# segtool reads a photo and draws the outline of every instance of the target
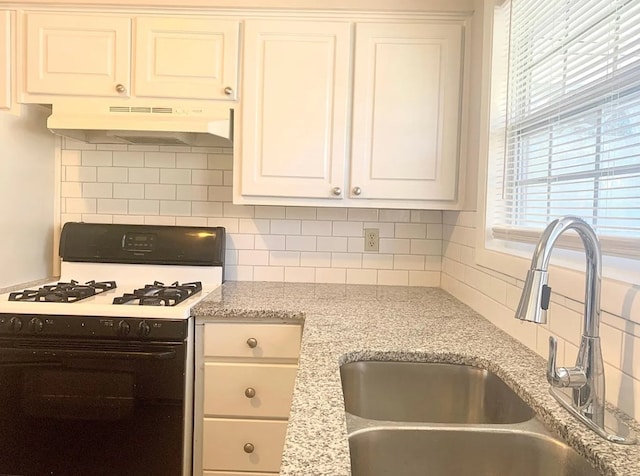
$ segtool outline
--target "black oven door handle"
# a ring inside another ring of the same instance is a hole
[[[167,360],[175,358],[177,352],[173,349],[141,350],[132,350],[120,349],[116,350],[108,349],[71,349],[39,347],[12,347],[10,348],[0,348],[0,356],[17,357],[22,355],[31,359],[29,360],[41,358],[45,359],[60,358],[120,359],[133,360]],[[42,365],[44,362],[32,362],[36,365]]]

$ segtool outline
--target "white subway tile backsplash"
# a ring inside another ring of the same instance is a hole
[[[157,200],[129,200],[128,205],[128,213],[134,215],[158,215],[160,210],[160,202]]]
[[[346,236],[359,237],[363,236],[363,222],[354,222],[349,221],[345,222],[333,222],[333,228],[332,232],[333,236]]]
[[[427,228],[427,224],[401,223],[397,223],[395,226],[395,238],[405,238],[424,239],[426,236]]]
[[[81,154],[81,161],[83,166],[112,166],[113,162],[113,152],[109,151],[89,150],[83,150]]]
[[[191,206],[192,202],[188,201],[168,200],[160,200],[160,215],[169,216],[191,216]]]
[[[191,153],[193,152],[185,153],[180,152],[176,154],[176,168],[193,169],[207,169],[208,165],[207,154],[203,153]]]
[[[347,220],[348,213],[348,209],[344,208],[324,208],[317,208],[317,220],[343,221]]]
[[[317,251],[334,252],[347,252],[348,248],[348,239],[345,237],[317,237]]]
[[[287,266],[292,267],[300,265],[300,252],[294,251],[270,251],[268,264],[272,266]]]
[[[66,166],[78,166],[82,165],[81,162],[81,152],[77,150],[61,150],[61,165]]]
[[[441,273],[438,271],[418,271],[414,270],[409,272],[409,286],[434,287],[440,287],[441,281]]]
[[[84,219],[104,222],[161,224],[193,226],[224,226],[227,232],[227,258],[226,279],[373,284],[410,282],[416,285],[433,285],[441,269],[442,212],[416,210],[381,210],[369,208],[256,206],[234,205],[232,201],[233,151],[229,148],[192,148],[181,146],[88,146],[82,143],[69,143],[62,151],[61,214],[66,219]],[[379,229],[380,252],[364,252],[363,227]]]
[[[176,154],[172,152],[147,152],[144,159],[145,161],[145,167],[156,168],[176,168]]]
[[[286,236],[286,249],[293,251],[316,251],[316,236],[300,236],[292,235],[290,236]]]
[[[312,221],[302,220],[302,235],[329,236],[331,236],[332,232],[332,221]]]
[[[160,174],[159,169],[151,168],[129,168],[128,179],[130,183],[134,183],[155,184],[159,183],[159,178]]]
[[[331,267],[331,253],[327,252],[300,252],[300,266],[313,267],[313,268],[324,267]]]
[[[384,222],[411,222],[411,210],[379,210],[379,221]]]
[[[128,201],[125,199],[105,199],[99,198],[97,201],[97,213],[101,214],[110,215],[123,215],[128,213]]]
[[[259,266],[262,265],[269,265],[269,252],[264,250],[246,250],[240,249],[238,256],[238,264],[243,265]]]
[[[299,235],[301,232],[301,220],[271,220],[271,234],[294,235]]]
[[[97,171],[96,167],[80,166],[65,166],[64,171],[65,181],[70,182],[95,182],[97,178]]]
[[[139,199],[144,198],[144,184],[138,183],[113,183],[113,198],[137,198]]]
[[[239,219],[239,233],[247,233],[259,235],[265,234],[265,235],[270,233],[270,221],[265,219]]]
[[[145,199],[171,200],[176,200],[176,185],[160,184],[145,184]]]
[[[207,201],[208,194],[208,190],[206,186],[202,185],[177,185],[176,190],[176,200],[203,201]]]
[[[86,198],[112,198],[113,194],[113,188],[111,183],[84,183],[82,186],[82,196]]]
[[[165,184],[191,184],[191,170],[183,169],[170,169],[160,168],[160,183]]]
[[[123,151],[113,152],[113,166],[117,167],[138,168],[144,167],[144,152],[136,152],[127,150]]]
[[[403,254],[410,254],[411,244],[411,239],[397,239],[381,238],[379,241],[379,249],[380,253]]]
[[[208,189],[208,200],[210,201],[227,202],[231,202],[233,194],[232,191],[232,187],[228,186],[209,186]]]
[[[223,172],[218,170],[191,170],[191,183],[195,185],[223,185]]]

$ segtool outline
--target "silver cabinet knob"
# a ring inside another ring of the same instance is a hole
[[[126,92],[126,87],[122,84],[117,84],[115,87],[116,92],[121,93],[122,93]]]
[[[244,393],[247,398],[254,398],[256,394],[256,390],[254,388],[250,387],[249,387],[247,388],[246,388]]]
[[[332,190],[333,195],[338,196],[340,196],[342,193],[342,189],[339,187],[334,187]]]
[[[245,452],[249,454],[254,452],[255,448],[254,445],[250,443],[246,443],[243,448]]]
[[[247,345],[251,348],[253,348],[257,347],[258,343],[256,339],[254,338],[250,338],[246,340]]]
[[[227,86],[227,87],[224,88],[224,93],[229,96],[231,96],[233,93],[233,88]]]
[[[353,188],[352,193],[357,196],[361,195],[362,191],[363,190],[359,187],[357,186]]]

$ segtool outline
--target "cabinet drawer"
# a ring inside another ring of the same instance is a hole
[[[222,363],[207,362],[204,366],[204,415],[219,416],[264,417],[288,418],[297,368],[295,365]]]
[[[204,357],[266,358],[297,359],[300,351],[301,325],[262,324],[223,323],[210,323],[204,325]]]
[[[205,418],[203,430],[203,466],[205,470],[236,471],[255,471],[278,472],[280,468],[283,449],[287,426],[287,421],[265,421],[229,419],[215,419]],[[247,444],[253,445],[253,450],[249,453],[244,449]]]

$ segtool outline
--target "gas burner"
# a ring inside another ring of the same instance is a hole
[[[154,280],[154,284],[148,284],[141,288],[135,290],[131,293],[126,293],[119,297],[114,298],[113,304],[134,304],[146,306],[174,306],[194,295],[202,290],[202,286],[201,282],[195,282],[179,284],[177,281],[169,285]]]
[[[26,290],[10,293],[8,300],[13,301],[42,302],[54,302],[73,303],[94,295],[116,288],[116,281],[111,281],[97,282],[92,280],[80,285],[75,279],[69,282],[59,282],[55,284],[45,285],[35,290]]]

